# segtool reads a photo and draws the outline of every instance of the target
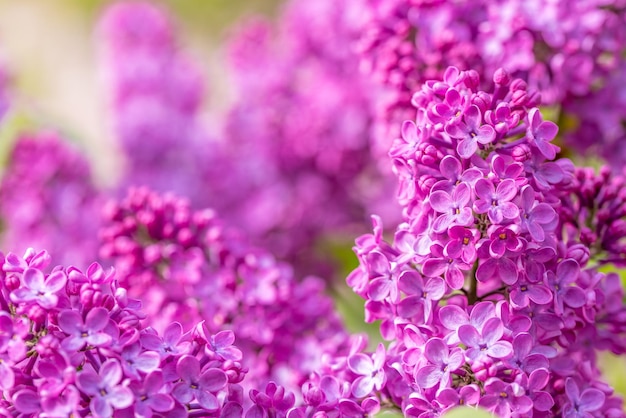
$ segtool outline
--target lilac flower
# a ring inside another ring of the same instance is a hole
[[[478,199],[474,204],[474,208],[477,213],[487,213],[491,222],[497,224],[502,223],[504,219],[516,219],[519,215],[519,207],[510,201],[517,195],[518,190],[514,181],[510,179],[506,179],[502,181],[495,188],[493,183],[486,179],[479,179],[476,183],[475,188]]]
[[[352,354],[348,359],[348,366],[352,372],[360,376],[352,383],[352,392],[355,397],[360,398],[367,396],[375,389],[380,390],[385,385],[386,377],[383,368],[386,359],[384,346],[379,344],[375,353],[370,357],[361,353]]]
[[[577,279],[580,272],[580,268],[577,262],[572,259],[566,259],[557,265],[556,272],[548,271],[546,280],[554,295],[554,305],[556,314],[561,316],[564,312],[564,306],[566,305],[573,308],[577,308],[581,307],[586,303],[586,299],[584,291],[578,287],[571,286]]]
[[[246,417],[259,417],[259,416],[284,414],[295,404],[295,398],[294,394],[290,392],[286,392],[284,388],[273,382],[270,382],[266,385],[265,392],[261,392],[255,389],[250,390],[250,398],[256,404],[246,412]]]
[[[433,226],[433,230],[438,233],[446,231],[451,224],[464,226],[468,226],[472,224],[474,219],[471,208],[466,206],[470,200],[471,194],[469,186],[465,183],[461,183],[453,190],[451,195],[444,191],[440,190],[432,192],[430,196],[430,204],[432,208],[441,214],[435,220]]]
[[[479,402],[480,396],[480,390],[478,386],[474,384],[468,384],[470,385],[464,386],[457,390],[450,388],[446,388],[438,392],[436,400],[446,407],[446,409],[451,409],[458,406],[470,406],[475,405]]]
[[[517,308],[525,308],[531,301],[540,305],[545,305],[552,301],[553,296],[549,288],[541,284],[529,282],[524,280],[520,280],[509,290],[510,294],[510,300],[513,306]]]
[[[483,176],[479,169],[473,168],[468,169],[464,171],[461,162],[455,157],[451,155],[446,155],[441,160],[438,168],[445,180],[441,180],[434,184],[432,188],[433,191],[439,190],[443,190],[448,192],[452,191],[454,187],[463,182],[473,185],[477,180]]]
[[[465,279],[463,272],[465,270],[469,270],[470,266],[459,259],[455,259],[449,256],[447,252],[447,247],[442,250],[439,245],[434,245],[431,249],[433,257],[425,261],[422,267],[422,273],[428,277],[436,277],[443,274],[446,282],[450,288],[457,290],[463,287]]]
[[[165,393],[160,393],[164,386],[163,373],[159,370],[155,370],[146,376],[142,385],[137,381],[132,382],[130,386],[134,393],[135,400],[134,409],[136,414],[142,417],[151,417],[153,412],[166,412],[171,410],[174,406],[174,402],[171,396]]]
[[[525,395],[524,390],[519,384],[515,383],[508,384],[498,379],[494,378],[485,384],[485,395],[479,400],[479,406],[483,407],[500,417],[523,416],[531,411],[533,404],[529,397]]]
[[[242,352],[236,347],[233,344],[235,340],[235,336],[233,332],[229,330],[225,331],[222,331],[214,335],[210,335],[206,347],[205,352],[208,354],[218,356],[224,360],[239,361],[242,359]],[[201,328],[204,332],[208,331],[205,324],[203,322]]]
[[[529,375],[526,382],[525,375],[521,385],[527,388],[527,393],[533,404],[533,408],[538,411],[545,412],[550,410],[554,406],[555,402],[552,396],[547,391],[542,391],[548,384],[550,377],[550,373],[548,368],[539,368],[532,371]]]
[[[427,341],[424,348],[424,356],[429,363],[418,368],[415,376],[416,382],[421,388],[426,389],[439,385],[439,389],[448,387],[451,373],[459,369],[464,362],[463,350],[456,348],[450,349],[443,340],[436,338],[432,338]]]
[[[522,248],[523,244],[516,233],[508,227],[499,227],[492,233],[489,240],[484,245],[489,244],[489,254],[495,258],[499,258],[503,256],[506,251],[517,252]]]
[[[572,377],[566,379],[565,386],[565,391],[569,401],[564,407],[562,416],[568,418],[591,417],[596,414],[590,414],[601,409],[605,401],[605,395],[600,390],[593,388],[588,388],[581,392],[578,385]]]
[[[468,228],[460,226],[453,226],[447,230],[450,240],[446,246],[449,254],[454,258],[460,257],[464,262],[470,264],[474,262],[476,258],[476,249],[475,244],[479,237],[478,231]]]
[[[459,155],[464,159],[468,159],[478,150],[478,144],[486,145],[492,142],[496,138],[496,133],[493,127],[489,125],[482,125],[482,117],[480,109],[475,104],[466,108],[463,117],[463,121],[457,124],[447,125],[446,132],[452,137],[460,140],[456,148]]]
[[[104,330],[109,321],[109,313],[105,308],[97,307],[88,312],[84,321],[79,313],[73,310],[64,310],[59,313],[58,321],[60,329],[68,335],[62,342],[63,347],[68,350],[78,350],[82,348],[86,345],[99,347],[108,345],[112,340],[111,336],[105,333]]]
[[[541,154],[551,160],[555,158],[556,152],[559,148],[549,142],[556,136],[558,129],[557,125],[550,121],[544,121],[538,108],[534,108],[529,111],[528,117],[530,125],[527,131],[527,136],[530,140],[530,143],[537,147]]]
[[[521,203],[520,207],[522,211],[521,216],[521,223],[523,230],[528,231],[533,239],[539,242],[543,242],[545,239],[546,227],[552,223],[556,217],[556,212],[552,207],[545,203],[536,203],[533,189],[529,186],[522,187],[521,196]]]
[[[146,374],[156,370],[160,363],[160,357],[158,353],[153,351],[143,351],[139,342],[136,342],[125,346],[120,355],[120,361],[125,375],[137,379],[141,378],[139,372]]]
[[[527,374],[529,374],[538,369],[549,369],[549,363],[547,358],[542,354],[532,352],[535,344],[533,337],[527,333],[520,333],[513,338],[512,349],[512,356],[504,361],[504,363]]]
[[[106,418],[112,416],[114,409],[123,409],[132,405],[134,398],[132,391],[127,387],[120,384],[123,378],[122,368],[115,359],[109,359],[102,364],[98,374],[91,371],[85,371],[78,374],[76,383],[80,390],[88,395],[93,397],[90,402],[90,409],[94,416],[100,418]]]
[[[428,323],[431,316],[433,303],[438,302],[445,293],[446,287],[445,282],[439,278],[431,278],[425,283],[421,276],[415,271],[405,271],[400,276],[398,280],[398,285],[400,289],[408,295],[398,305],[398,314],[407,318],[413,316],[421,309],[423,309],[424,321]]]
[[[172,390],[172,395],[175,399],[184,404],[188,403],[195,398],[203,408],[209,411],[214,411],[219,409],[219,403],[214,393],[223,388],[227,382],[227,376],[221,369],[211,368],[201,371],[201,367],[199,362],[196,358],[189,355],[184,355],[178,361],[176,365],[176,370],[178,375],[182,381],[176,384]]]
[[[507,357],[512,353],[513,348],[510,342],[502,340],[504,329],[501,319],[497,318],[490,318],[485,323],[481,332],[471,325],[461,325],[458,330],[458,334],[460,341],[468,347],[465,355],[473,361],[479,361],[483,362],[487,361],[486,356],[498,359]]]
[[[56,293],[63,289],[67,281],[66,275],[61,271],[52,272],[47,278],[39,269],[29,268],[23,272],[22,278],[24,286],[17,289],[11,293],[11,300],[14,302],[29,302],[34,301],[42,307],[48,309],[55,307],[58,302],[58,297]]]
[[[183,340],[182,326],[177,322],[172,322],[164,331],[162,337],[151,333],[145,333],[140,336],[140,340],[143,347],[159,353],[162,359],[175,355],[186,354],[190,347],[190,343]]]

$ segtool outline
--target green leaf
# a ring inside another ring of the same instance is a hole
[[[494,416],[487,411],[481,408],[463,407],[455,408],[443,415],[444,418],[491,418]]]

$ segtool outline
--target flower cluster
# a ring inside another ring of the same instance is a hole
[[[526,83],[497,69],[492,93],[481,91],[477,72],[448,67],[442,80],[428,81],[413,97],[418,116],[402,126],[402,138],[394,142],[390,152],[400,183],[399,198],[407,221],[398,227],[391,245],[383,240],[380,220],[375,218],[375,233],[358,239],[355,249],[362,265],[347,279],[356,292],[366,299],[366,316],[369,321],[381,320],[382,337],[392,341],[384,364],[394,370],[398,383],[384,389],[406,415],[432,416],[461,404],[482,406],[499,416],[583,416],[621,416],[621,400],[600,380],[595,349],[610,349],[616,353],[626,353],[626,312],[622,304],[623,293],[617,275],[600,273],[589,260],[596,251],[589,246],[596,243],[610,251],[621,252],[618,243],[611,247],[612,231],[602,232],[607,228],[619,228],[621,188],[619,181],[601,186],[584,172],[577,176],[570,160],[554,159],[559,149],[551,143],[559,130],[554,123],[544,120],[536,105],[538,96],[527,89]],[[599,220],[590,227],[579,225],[587,216]],[[592,238],[589,230],[597,226],[598,236]]]
[[[269,253],[253,248],[234,232],[225,228],[212,210],[194,211],[187,200],[170,195],[159,195],[144,189],[131,189],[127,198],[120,202],[112,202],[106,211],[107,220],[101,232],[102,241],[101,254],[103,259],[112,261],[119,274],[120,285],[128,291],[129,296],[141,299],[148,315],[146,322],[161,330],[172,321],[179,321],[186,327],[203,320],[208,332],[231,329],[236,331],[239,345],[247,360],[243,364],[250,369],[249,380],[257,382],[276,381],[291,388],[298,387],[308,375],[319,367],[322,354],[338,355],[347,350],[348,339],[328,297],[324,295],[324,281],[312,276],[297,282],[290,267],[276,261]]]
[[[96,262],[83,271],[75,267],[48,267],[51,257],[45,252],[36,252],[30,248],[22,258],[12,253],[2,256],[0,299],[0,386],[4,394],[0,409],[3,416],[48,417],[92,416],[96,418],[133,417],[242,416],[243,390],[240,384],[246,371],[241,365],[242,352],[233,345],[234,335],[231,330],[212,334],[202,322],[185,333],[179,323],[173,322],[160,334],[153,329],[140,326],[145,316],[139,309],[141,304],[127,296],[127,292],[117,284],[113,270],[106,271]]]
[[[379,121],[394,135],[403,120],[411,117],[411,95],[423,81],[441,76],[447,66],[456,66],[462,69],[473,69],[482,74],[491,74],[498,68],[503,67],[513,75],[524,79],[531,87],[539,90],[546,104],[565,105],[576,97],[591,93],[622,65],[624,43],[626,39],[624,4],[620,2],[608,4],[604,1],[569,2],[536,0],[426,1],[395,0],[391,1],[356,0],[370,17],[362,30],[366,33],[359,41],[363,65],[372,76],[384,86],[385,94],[379,100]],[[376,137],[383,144],[378,148],[386,152],[393,136]]]
[[[391,217],[396,212],[385,177],[381,178],[377,164],[370,156],[371,119],[368,98],[369,86],[359,74],[356,61],[350,48],[356,24],[351,2],[347,0],[314,3],[298,0],[291,3],[274,33],[266,22],[257,20],[244,27],[231,42],[230,49],[232,73],[239,95],[228,115],[225,135],[232,151],[231,160],[246,166],[242,169],[252,172],[245,201],[238,208],[238,221],[256,236],[264,237],[262,243],[280,256],[294,254],[298,264],[312,256],[308,250],[317,237],[330,231],[342,232],[354,230],[353,226],[362,224],[370,210],[383,211]]]
[[[125,160],[125,174],[119,185],[122,195],[129,186],[147,186],[159,191],[176,191],[192,198],[197,207],[205,205],[213,194],[206,191],[206,176],[211,175],[212,192],[223,194],[228,190],[216,182],[223,171],[223,164],[218,144],[211,138],[199,115],[204,90],[202,74],[195,62],[181,51],[177,43],[173,26],[167,13],[159,7],[150,3],[133,1],[115,3],[104,12],[100,24],[100,37],[102,45],[102,65],[106,78],[113,116],[114,133]]]
[[[0,185],[0,215],[3,221],[3,245],[21,252],[32,246],[48,248],[55,262],[64,263],[72,262],[84,268],[97,255],[98,245],[96,238],[99,224],[100,193],[92,181],[88,162],[76,148],[51,131],[32,134],[22,134],[16,141],[10,154]]]

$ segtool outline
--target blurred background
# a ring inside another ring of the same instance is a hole
[[[107,123],[105,94],[97,66],[98,55],[95,33],[98,18],[104,7],[112,2],[103,0],[55,0],[43,2],[39,0],[0,0],[0,57],[7,65],[20,108],[27,109],[39,122],[43,121],[53,127],[64,129],[67,136],[82,144],[94,167],[98,181],[106,184],[114,181],[109,176],[116,166],[112,146],[112,132]],[[156,2],[165,6],[175,18],[180,46],[194,57],[204,73],[208,92],[205,105],[212,114],[217,114],[227,106],[230,96],[225,74],[223,52],[220,47],[231,31],[231,27],[247,17],[261,15],[271,19],[279,12],[282,1],[276,0],[173,0]],[[5,124],[4,129],[10,129],[11,124]],[[7,144],[3,143],[0,148],[5,149]]]

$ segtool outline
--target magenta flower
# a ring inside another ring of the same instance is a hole
[[[447,252],[451,257],[456,258],[460,257],[465,263],[472,264],[476,259],[476,241],[480,238],[480,234],[477,230],[460,226],[453,226],[447,230],[450,240],[446,245]]]
[[[436,400],[443,405],[447,410],[458,406],[475,405],[479,402],[480,396],[480,390],[478,386],[474,384],[463,386],[459,389],[446,388],[438,392]]]
[[[589,418],[595,416],[597,416],[591,413],[597,411],[604,405],[606,395],[599,390],[594,388],[587,388],[581,394],[579,387],[573,378],[567,378],[565,385],[565,391],[569,401],[563,408],[563,418]]]
[[[491,257],[498,258],[502,257],[508,249],[508,251],[516,252],[522,249],[523,244],[516,233],[511,228],[505,227],[498,227],[490,236],[490,240],[488,241],[489,247],[489,253]]]
[[[517,383],[506,383],[494,378],[485,384],[485,393],[479,402],[479,406],[487,409],[492,412],[497,416],[501,417],[522,416],[527,416],[533,407],[533,403],[531,399],[525,395],[524,389]]]
[[[515,369],[519,369],[525,373],[529,374],[538,369],[549,369],[549,360],[542,354],[533,352],[536,343],[531,335],[527,333],[519,333],[513,340],[512,347],[513,349],[512,356],[503,362]]]
[[[449,125],[446,128],[446,132],[453,138],[460,140],[456,149],[459,155],[465,159],[469,159],[478,149],[478,144],[486,145],[490,143],[495,139],[496,133],[493,127],[489,125],[482,125],[482,117],[480,109],[476,105],[472,105],[465,109],[463,116],[463,122]]]
[[[441,214],[435,220],[433,224],[433,230],[437,233],[445,232],[451,224],[464,226],[468,226],[472,224],[474,220],[471,208],[467,206],[471,197],[471,192],[469,187],[466,183],[461,183],[453,190],[451,195],[443,190],[439,190],[435,191],[430,194],[430,204],[433,209]]]
[[[524,308],[532,301],[537,304],[544,305],[552,301],[553,296],[549,288],[542,284],[534,283],[524,280],[519,280],[514,286],[509,289],[510,299],[512,306],[516,308]]]
[[[439,389],[448,387],[451,373],[459,369],[464,362],[463,351],[459,348],[454,348],[450,350],[446,343],[442,340],[438,338],[431,338],[426,343],[424,349],[424,357],[428,360],[428,364],[418,368],[415,376],[416,382],[421,388],[426,389],[439,385]]]
[[[460,326],[458,330],[458,334],[460,341],[468,347],[466,351],[467,357],[474,361],[487,362],[486,356],[497,359],[502,359],[512,354],[513,348],[510,342],[501,340],[504,332],[504,327],[502,321],[498,318],[490,318],[485,323],[481,333],[473,326],[468,324]]]
[[[62,346],[67,350],[73,351],[82,349],[86,345],[98,347],[105,346],[112,341],[111,336],[103,332],[109,321],[109,313],[105,308],[97,307],[89,311],[84,321],[79,313],[73,310],[67,310],[61,311],[58,317],[59,328],[69,336],[62,341]]]
[[[579,308],[585,305],[586,301],[586,297],[584,291],[578,287],[570,286],[576,282],[580,273],[580,268],[577,262],[572,259],[567,259],[558,264],[555,273],[548,271],[546,280],[554,295],[555,314],[560,315],[564,314],[564,305],[574,308]]]
[[[407,296],[398,305],[398,314],[406,318],[413,316],[422,309],[425,323],[428,323],[432,312],[433,302],[437,303],[445,293],[446,287],[445,282],[441,279],[436,277],[430,279],[425,283],[422,277],[415,270],[410,270],[402,273],[398,280],[398,286]]]
[[[202,372],[200,362],[196,358],[189,355],[184,355],[177,361],[176,370],[178,375],[182,381],[175,385],[172,391],[172,395],[175,399],[184,404],[189,403],[195,398],[202,407],[209,411],[216,411],[219,407],[219,403],[214,393],[223,388],[227,382],[227,377],[223,370],[215,368],[210,368]]]
[[[367,258],[368,262],[368,269],[372,278],[372,279],[368,287],[368,294],[372,300],[380,301],[390,296],[393,301],[397,300],[398,295],[397,278],[393,271],[393,267],[387,257],[382,252],[375,250],[370,253]]]
[[[118,362],[114,359],[109,359],[102,364],[98,374],[91,371],[85,371],[77,375],[76,384],[81,391],[92,397],[90,403],[90,409],[95,418],[108,418],[112,416],[114,409],[123,409],[132,405],[134,398],[132,391],[127,387],[120,384],[123,377],[122,369]]]
[[[212,356],[216,356],[224,360],[237,361],[241,361],[243,355],[242,354],[241,350],[234,346],[235,334],[229,330],[221,331],[214,335],[208,335],[207,346],[206,344],[205,353]],[[206,336],[208,330],[205,323],[203,321],[202,326],[196,327],[202,330],[202,333]]]
[[[559,148],[550,142],[555,138],[558,132],[558,126],[554,123],[550,121],[544,121],[538,108],[533,108],[528,112],[529,126],[526,134],[531,144],[534,144],[544,157],[550,160],[554,159]]]
[[[160,370],[155,370],[146,376],[142,384],[137,381],[132,382],[130,386],[133,390],[135,394],[135,401],[134,408],[136,416],[145,417],[151,417],[154,412],[166,412],[171,410],[174,406],[174,402],[171,396],[165,393],[160,393],[163,389],[164,385],[163,374]]]
[[[140,336],[140,341],[143,347],[159,353],[162,359],[175,355],[186,354],[190,348],[190,341],[184,341],[182,325],[177,322],[173,322],[164,330],[162,338],[153,333],[145,333]]]
[[[154,371],[159,367],[160,361],[160,357],[158,353],[153,351],[143,351],[139,342],[136,342],[125,346],[120,355],[121,364],[125,375],[136,379],[140,379],[141,375],[139,372],[146,374]]]
[[[531,186],[523,186],[521,193],[521,223],[523,231],[528,231],[533,239],[538,242],[543,242],[545,239],[546,229],[557,217],[555,210],[551,206],[546,203],[536,203],[535,194]]]
[[[474,204],[474,208],[477,213],[487,213],[491,222],[495,224],[500,224],[505,219],[511,220],[519,217],[519,207],[510,201],[515,198],[518,190],[514,180],[510,179],[506,179],[502,181],[495,187],[491,181],[486,179],[480,179],[476,182],[475,189],[478,199]]]
[[[380,390],[384,385],[386,381],[386,376],[383,369],[386,357],[385,353],[385,349],[383,345],[379,344],[375,353],[371,357],[361,353],[355,353],[348,358],[348,366],[351,371],[359,375],[353,382],[351,388],[352,394],[357,398],[362,398],[368,395],[375,389]]]
[[[434,184],[431,191],[442,190],[449,192],[456,186],[461,183],[467,183],[472,186],[476,180],[484,176],[478,168],[471,168],[464,171],[461,162],[455,157],[451,155],[447,155],[441,159],[439,166],[439,170],[441,174],[447,180],[441,180]]]
[[[442,307],[439,311],[439,319],[444,327],[455,332],[448,335],[447,344],[456,344],[460,342],[458,338],[458,330],[463,325],[470,325],[481,332],[487,320],[495,316],[495,308],[493,302],[478,302],[472,309],[470,315],[462,308],[455,305],[447,305]]]
[[[459,259],[454,259],[447,254],[447,247],[442,250],[440,245],[434,245],[431,249],[433,257],[425,261],[422,267],[422,273],[428,277],[437,277],[443,274],[446,282],[450,288],[457,290],[462,288],[465,280],[465,277],[463,271],[470,270],[470,265]]]
[[[43,273],[39,270],[34,268],[27,268],[22,275],[23,287],[18,288],[11,293],[11,300],[16,303],[27,302],[35,302],[45,309],[49,309],[55,307],[58,302],[58,297],[56,293],[63,289],[67,281],[67,277],[63,271],[56,271],[45,277]]]

